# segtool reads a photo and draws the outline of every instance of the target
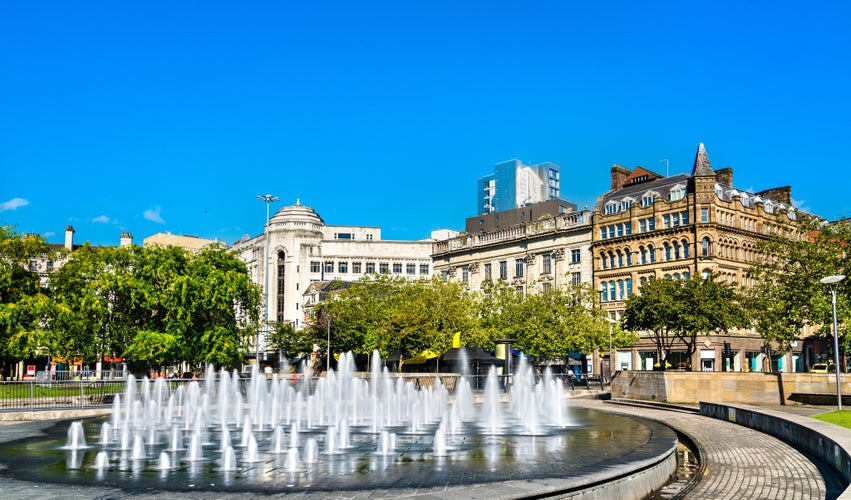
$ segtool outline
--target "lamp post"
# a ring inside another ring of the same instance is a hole
[[[829,286],[832,298],[833,327],[834,347],[834,359],[836,379],[837,405],[837,410],[842,410],[841,390],[840,381],[839,346],[838,337],[838,328],[836,308],[836,300],[838,283],[845,279],[845,275],[835,275],[821,279],[820,282]]]
[[[609,349],[610,371],[610,376],[614,370],[613,347],[612,339],[613,331],[613,327],[617,322],[617,321],[608,316],[605,316],[606,321],[609,323]]]
[[[269,237],[268,230],[270,214],[270,204],[279,201],[278,197],[270,194],[262,195],[256,197],[257,199],[266,203],[266,219],[264,229],[265,250],[264,257],[264,317],[265,333],[268,334],[268,328],[269,294],[268,290],[269,284]],[[260,357],[260,331],[258,330],[256,338],[255,355],[256,363],[259,369]]]
[[[323,315],[326,319],[327,337],[327,344],[326,367],[326,374],[330,374],[331,345],[331,330],[330,328],[331,324],[331,320],[330,316],[327,311],[323,309]]]

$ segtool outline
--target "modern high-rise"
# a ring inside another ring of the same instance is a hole
[[[476,214],[483,214],[510,210],[545,201],[560,199],[560,166],[549,162],[545,162],[534,165],[525,165],[520,161],[515,159],[496,164],[494,173],[483,177],[478,180],[476,207]]]

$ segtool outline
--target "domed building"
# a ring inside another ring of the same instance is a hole
[[[296,328],[302,328],[308,319],[308,314],[317,295],[305,295],[311,285],[336,280],[351,282],[357,281],[367,274],[388,273],[414,279],[432,276],[431,240],[399,241],[382,240],[380,226],[345,226],[327,225],[315,210],[298,202],[294,205],[283,207],[270,217],[267,232],[235,243],[232,248],[248,266],[255,282],[262,287],[266,286],[268,275],[268,321],[290,323]],[[261,351],[265,350],[265,338],[260,338]],[[264,264],[268,234],[268,261]]]

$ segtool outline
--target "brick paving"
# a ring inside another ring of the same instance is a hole
[[[662,409],[607,404],[598,400],[572,400],[571,405],[581,406],[657,420],[690,436],[702,448],[705,471],[703,478],[685,497],[691,499],[836,499],[843,490],[836,473],[822,464],[818,464],[791,446],[773,437],[736,424],[694,414]]]

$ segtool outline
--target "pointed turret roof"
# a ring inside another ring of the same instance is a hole
[[[692,174],[693,177],[700,176],[716,176],[711,166],[704,144],[700,143],[696,154]]]

